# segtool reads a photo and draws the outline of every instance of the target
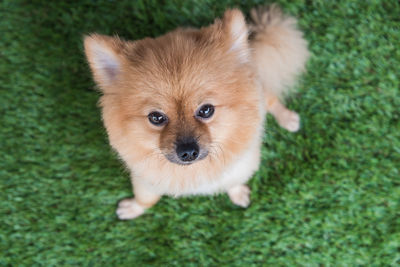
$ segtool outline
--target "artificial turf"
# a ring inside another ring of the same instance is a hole
[[[400,266],[400,81],[400,3],[394,0],[382,1],[278,1],[285,11],[298,17],[312,53],[307,72],[298,85],[298,93],[289,98],[289,107],[299,112],[302,118],[302,129],[297,133],[289,133],[282,129],[269,116],[265,134],[261,168],[250,181],[252,205],[246,210],[233,206],[226,195],[176,199],[165,197],[142,217],[132,221],[119,221],[115,214],[117,201],[132,194],[127,172],[109,147],[97,104],[99,94],[95,89],[82,50],[82,35],[89,33],[118,34],[127,39],[138,39],[162,34],[179,26],[201,26],[209,24],[228,7],[238,6],[247,14],[251,7],[265,3],[261,1],[218,0],[130,1],[95,0],[77,1],[30,1],[4,0],[0,3],[0,179],[0,266],[199,266]]]

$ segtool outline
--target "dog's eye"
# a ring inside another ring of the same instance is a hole
[[[154,125],[159,126],[161,126],[168,122],[168,117],[166,115],[159,112],[151,112],[148,116],[149,121]]]
[[[207,119],[211,117],[214,113],[215,108],[214,107],[214,106],[210,104],[206,104],[202,106],[201,106],[199,110],[197,111],[196,116],[203,119]]]

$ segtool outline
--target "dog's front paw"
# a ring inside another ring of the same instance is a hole
[[[250,203],[250,190],[248,186],[244,185],[241,185],[230,188],[228,191],[228,194],[230,199],[235,205],[240,206],[244,208],[248,207]]]
[[[121,200],[118,205],[118,207],[116,213],[119,219],[124,220],[134,219],[135,218],[141,215],[145,212],[145,208],[138,204],[134,198],[126,198],[128,199]]]
[[[299,130],[300,128],[300,116],[295,112],[288,110],[286,110],[282,112],[277,119],[278,122],[280,126],[287,130],[291,132],[295,132]]]

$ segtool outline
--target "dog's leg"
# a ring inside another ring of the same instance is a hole
[[[139,183],[133,183],[133,189],[135,197],[133,198],[127,198],[120,201],[116,212],[119,219],[124,220],[133,219],[143,214],[145,210],[151,207],[156,204],[159,200],[161,196],[150,191]]]
[[[246,185],[239,185],[231,188],[227,191],[229,197],[233,204],[240,206],[244,208],[248,207],[250,203],[250,190],[248,186]]]
[[[266,106],[267,112],[271,113],[275,118],[280,126],[287,130],[291,132],[296,132],[300,127],[300,117],[297,113],[286,108],[279,100],[276,96],[271,95],[267,95],[266,100]]]

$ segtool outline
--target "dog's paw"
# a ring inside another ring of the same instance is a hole
[[[279,125],[285,129],[291,132],[295,132],[299,130],[300,128],[300,116],[295,112],[289,110],[285,110],[285,111],[281,113],[277,119]]]
[[[145,212],[145,208],[138,204],[134,198],[126,198],[128,199],[121,200],[118,205],[118,207],[116,213],[119,219],[124,220],[134,219],[135,218],[141,215]]]
[[[238,185],[240,186],[236,186],[228,190],[228,195],[233,204],[245,208],[249,206],[250,202],[250,190],[248,186],[244,185]]]

